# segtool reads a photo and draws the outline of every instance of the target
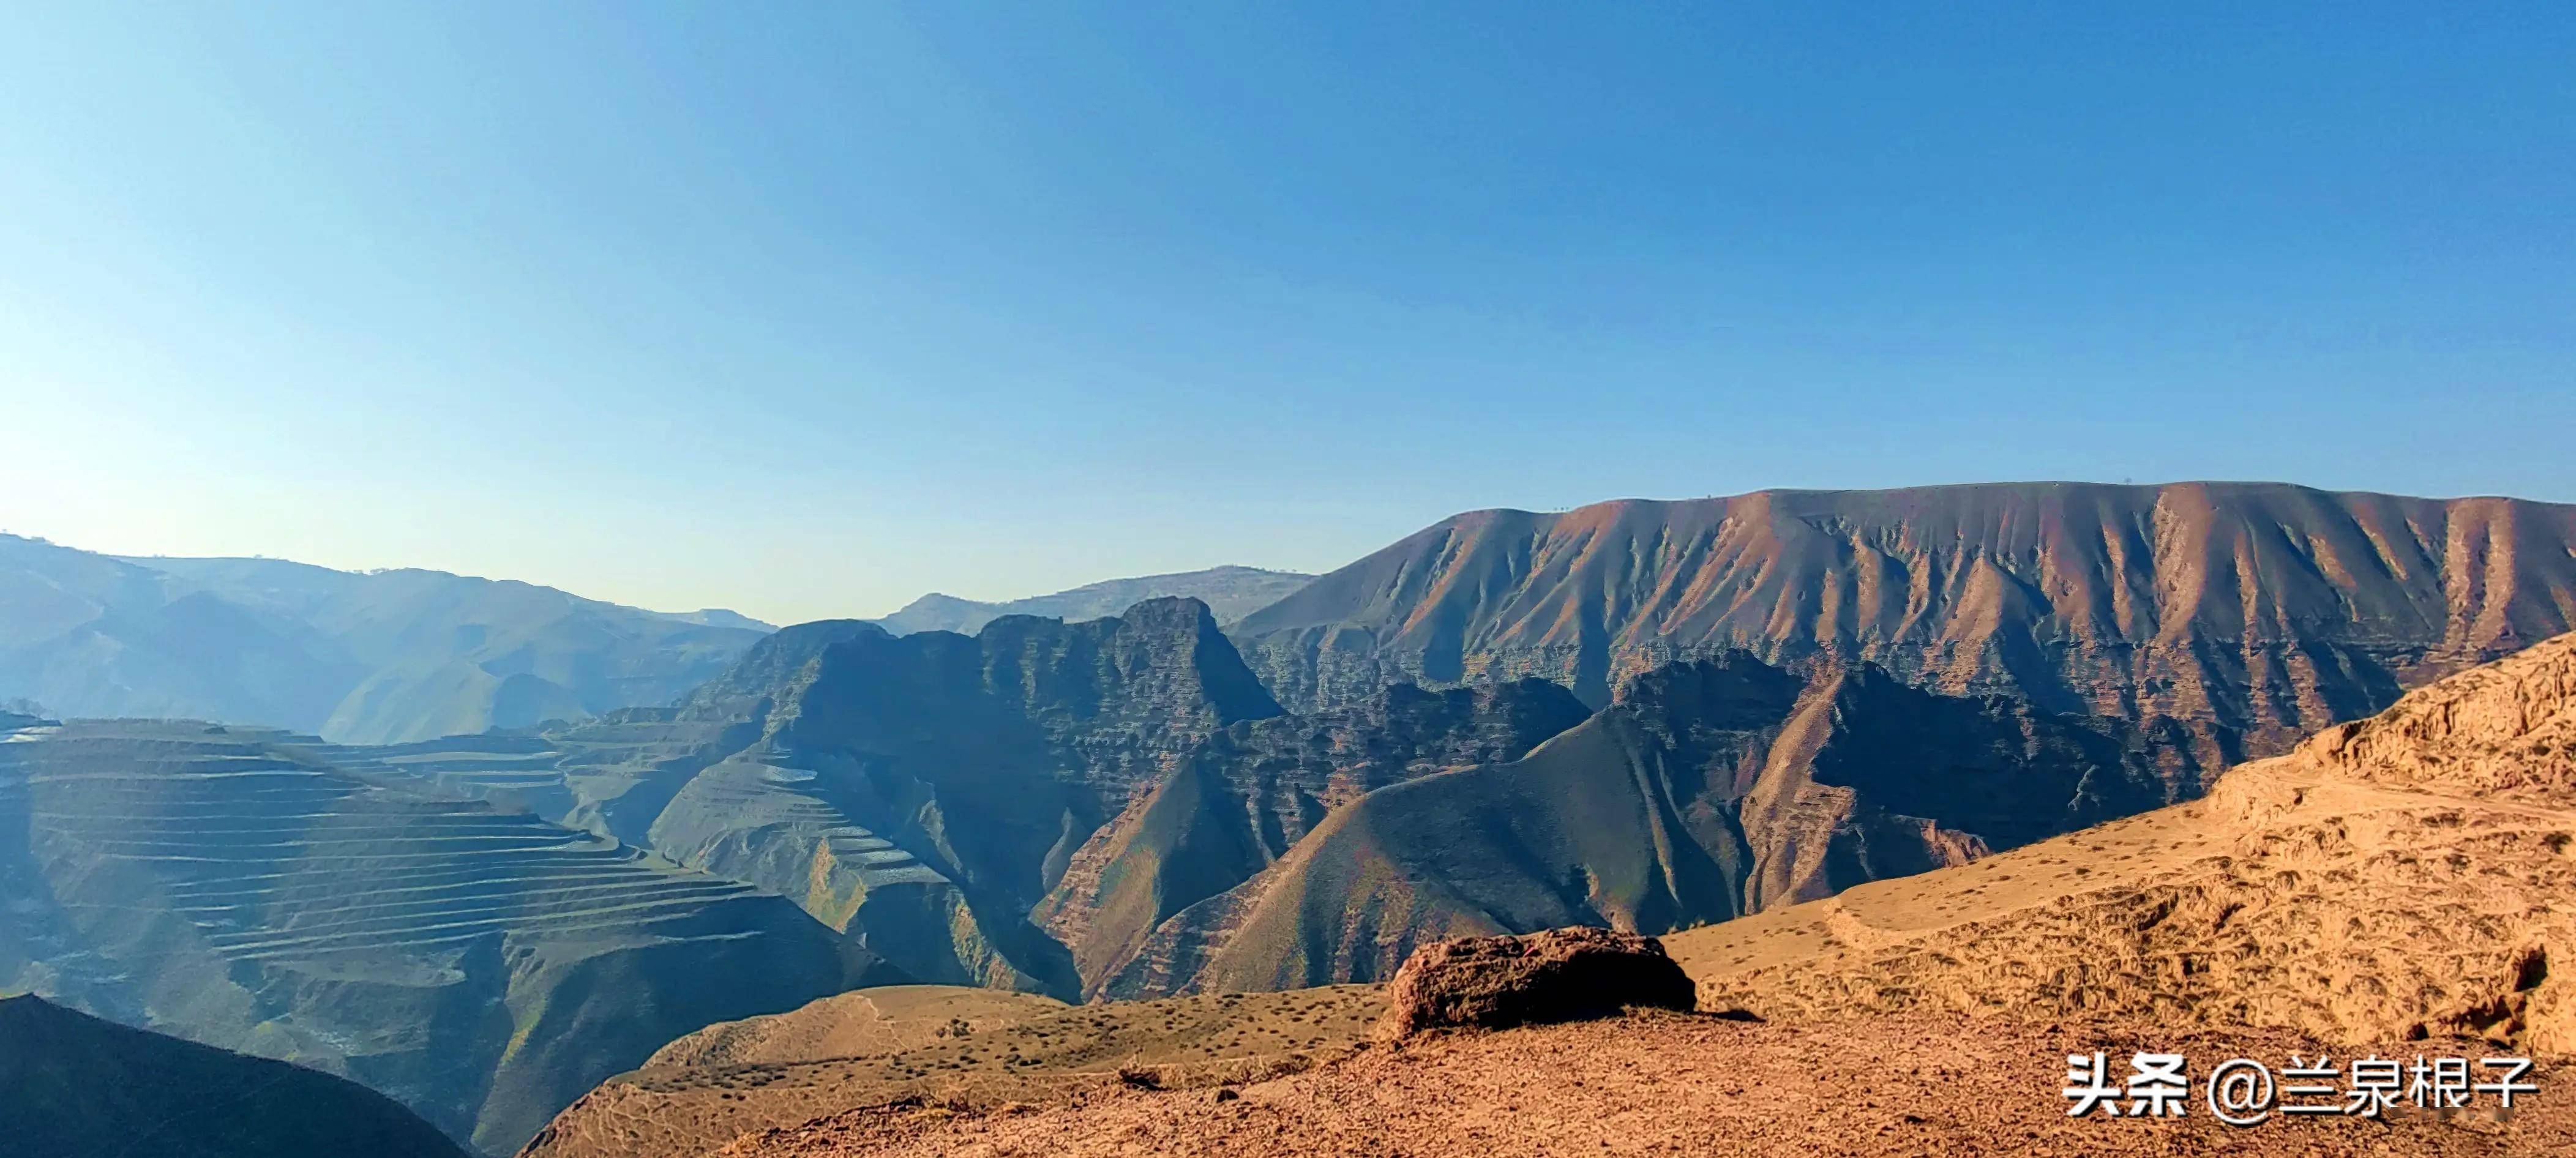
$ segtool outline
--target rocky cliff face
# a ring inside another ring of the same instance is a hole
[[[2163,486],[1983,485],[1872,492],[1769,492],[1690,502],[1612,502],[1556,514],[1488,510],[1449,519],[1320,579],[1236,626],[1247,659],[1292,709],[1349,701],[1398,680],[1436,686],[1534,676],[1560,681],[1600,705],[1623,679],[1664,663],[1740,648],[1788,666],[1873,662],[1908,682],[1944,691],[2019,695],[2048,710],[2091,712],[2147,725],[2170,718],[2209,767],[2284,749],[2304,732],[2386,708],[2405,689],[2566,630],[2576,618],[2576,507],[2501,499],[2427,500],[2263,484],[2188,483]]]
[[[1305,837],[1241,884],[1184,907],[1158,924],[1110,988],[1111,993],[1274,988],[1383,978],[1418,945],[1445,938],[1588,925],[1655,933],[1831,893],[1860,882],[1933,868],[2169,801],[2183,788],[2135,735],[2032,709],[2017,699],[1936,696],[1868,667],[1811,680],[1737,653],[1653,671],[1631,682],[1622,700],[1515,760],[1435,774],[1381,787],[1327,815]]]
[[[1086,994],[1127,996],[1156,991],[1175,966],[1172,940],[1158,928],[1195,904],[1229,892],[1280,860],[1327,815],[1386,785],[1517,757],[1584,718],[1583,706],[1561,687],[1536,680],[1432,693],[1406,684],[1384,690],[1362,704],[1303,717],[1285,716],[1239,723],[1214,734],[1183,756],[1177,768],[1082,849],[1037,916],[1074,950]]]
[[[920,981],[1002,986],[1073,997],[1084,988],[1070,945],[1088,938],[1082,920],[1052,917],[1043,929],[1031,917],[1121,816],[1214,733],[1280,713],[1196,600],[1142,602],[1120,617],[1071,624],[1025,616],[997,618],[974,638],[936,631],[896,637],[869,623],[835,622],[792,626],[752,648],[735,667],[672,709],[637,709],[533,737],[466,737],[415,757],[390,754],[402,771],[458,789],[524,802],[546,815],[635,842],[685,864],[783,893]],[[516,745],[531,749],[506,760],[495,750]]]

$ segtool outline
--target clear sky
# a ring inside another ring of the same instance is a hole
[[[118,553],[273,554],[341,567],[412,565],[533,580],[649,607],[729,606],[776,621],[883,612],[928,589],[998,599],[1114,576],[1230,563],[1326,570],[1455,510],[1739,492],[2003,479],[2274,478],[2338,488],[2576,498],[2576,5],[1918,4],[754,4],[32,4],[0,34],[0,528]]]

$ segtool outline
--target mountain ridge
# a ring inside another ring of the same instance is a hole
[[[756,643],[732,666],[672,707],[624,709],[585,723],[452,740],[402,766],[443,789],[506,802],[789,897],[824,924],[859,940],[920,981],[1018,988],[1071,998],[1083,988],[1070,948],[1031,917],[1136,799],[1209,734],[1280,713],[1199,601],[1173,596],[1140,602],[1120,616],[1073,622],[1027,615],[997,617],[972,638],[943,630],[896,635],[869,621],[837,620],[790,626]]]
[[[625,705],[667,702],[715,674],[768,629],[726,610],[655,613],[514,580],[493,580],[422,569],[351,572],[282,560],[251,558],[128,558],[95,554],[34,539],[0,535],[0,699],[27,696],[65,715],[95,718],[203,718],[280,727],[358,743],[401,742],[592,715]]]
[[[898,635],[940,629],[972,636],[994,618],[1017,613],[1073,621],[1116,616],[1138,602],[1161,597],[1190,597],[1207,604],[1220,623],[1229,623],[1276,600],[1314,578],[1307,574],[1233,565],[1225,565],[1201,570],[1107,580],[1044,595],[994,602],[972,600],[936,592],[924,595],[895,612],[872,621]]]
[[[1809,678],[1738,652],[1656,668],[1628,684],[1620,700],[1511,759],[1388,784],[1333,812],[1259,876],[1168,921],[1151,953],[1196,964],[1160,970],[1159,983],[1181,993],[1383,980],[1413,948],[1447,937],[1521,933],[1579,923],[1652,933],[1734,918],[1875,880],[1978,859],[1995,851],[2174,800],[2194,786],[2116,723],[2051,714],[2009,697],[1948,697],[1906,684],[1868,665]]]
[[[1536,675],[1566,684],[1597,706],[1627,677],[1660,663],[1743,647],[1774,663],[1874,661],[1912,682],[1943,690],[2014,693],[2055,711],[2089,711],[2145,725],[2166,717],[2195,739],[2208,766],[2280,750],[2310,729],[2381,709],[2406,688],[2565,630],[2576,620],[2576,506],[2504,498],[2424,499],[2263,483],[1977,484],[1870,491],[1777,490],[1701,500],[1621,500],[1544,514],[1498,508],[1452,516],[1333,572],[1233,625],[1248,660],[1292,710],[1342,701],[1392,681],[1442,686]]]

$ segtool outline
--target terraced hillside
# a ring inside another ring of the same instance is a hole
[[[1740,648],[1789,666],[1867,661],[1934,690],[2018,695],[2047,710],[2114,716],[2148,728],[2170,718],[2211,768],[2284,750],[2307,731],[2381,710],[2406,689],[2576,627],[2576,506],[2493,498],[2434,500],[2247,482],[2163,485],[2001,484],[1858,492],[1776,491],[1685,502],[1621,501],[1557,513],[1487,510],[1447,519],[1320,579],[1232,628],[1248,661],[1291,709],[1354,701],[1394,681],[1440,686],[1536,676],[1560,681],[1597,706],[1625,679],[1662,664]]]
[[[113,1020],[348,1076],[394,1097],[452,1135],[490,1153],[513,1149],[568,1100],[679,1035],[713,1021],[790,1008],[863,982],[899,976],[786,901],[742,883],[671,865],[599,835],[332,764],[327,746],[303,737],[198,724],[109,721],[17,728],[0,741],[0,891],[10,919],[0,923],[0,988],[28,990]]]

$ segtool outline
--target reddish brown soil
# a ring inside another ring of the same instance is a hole
[[[797,1127],[745,1135],[721,1152],[729,1158],[871,1158],[1153,1155],[1301,1158],[1323,1155],[1784,1155],[1993,1155],[2504,1156],[2576,1152],[2576,1098],[2558,1088],[2559,1070],[2540,1074],[2541,1089],[2506,1122],[2482,1112],[2444,1122],[2418,1112],[2382,1120],[2302,1118],[2238,1129],[2220,1125],[2197,1099],[2183,1120],[2069,1119],[2061,1092],[2067,1052],[2161,1048],[2191,1056],[2195,1072],[2240,1054],[2278,1063],[2306,1045],[2278,1034],[2142,1030],[2098,1023],[2039,1025],[1906,1016],[1805,1027],[1734,1022],[1703,1016],[1643,1013],[1612,1021],[1428,1038],[1365,1049],[1310,1073],[1234,1088],[1148,1091],[1099,1086],[1068,1106],[959,1112],[927,1107],[859,1109]]]

